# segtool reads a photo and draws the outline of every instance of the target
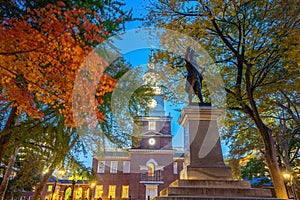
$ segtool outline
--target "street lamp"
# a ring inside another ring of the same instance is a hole
[[[293,184],[292,179],[293,181],[293,176],[289,173],[287,171],[283,173],[283,176],[285,182],[286,182],[288,197],[289,195],[289,187],[291,187],[291,191],[294,198],[295,196],[295,194],[292,186]]]
[[[94,189],[96,185],[96,181],[95,183],[94,181],[90,183],[90,187],[91,195],[90,199],[93,200],[94,200]]]
[[[63,176],[65,172],[64,168],[62,168],[64,167],[60,168],[57,172],[56,178],[54,186],[51,197],[51,200],[53,200],[54,192],[55,194],[56,186],[58,181],[58,177],[61,176]]]
[[[288,186],[291,186],[292,178],[292,177],[288,172],[284,172],[283,175],[284,179],[287,183]]]

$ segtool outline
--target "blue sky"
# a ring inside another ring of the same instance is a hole
[[[125,0],[126,6],[126,10],[134,9],[133,10],[133,17],[136,18],[141,18],[146,14],[145,9],[146,4],[147,6],[147,1],[143,0]],[[134,29],[139,27],[143,24],[141,22],[135,21],[136,22],[131,22],[126,24],[126,29]]]
[[[183,147],[183,132],[182,128],[178,123],[177,121],[179,117],[180,113],[174,110],[178,109],[178,106],[172,106],[170,103],[166,102],[165,107],[166,113],[170,112],[173,119],[172,120],[172,125],[171,123],[173,138],[173,146],[176,147]],[[147,63],[149,58],[150,50],[149,52],[150,48],[146,50],[137,50],[129,53],[125,55],[125,58],[134,66],[136,66]],[[145,0],[126,0],[126,9],[131,10],[129,9],[133,9],[133,17],[136,18],[143,18],[147,11],[145,8],[147,5],[147,1]],[[142,22],[136,21],[135,22],[131,22],[126,25],[126,31],[129,31],[133,29],[140,28],[142,27]]]

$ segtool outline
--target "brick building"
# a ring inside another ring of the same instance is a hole
[[[163,96],[160,93],[160,89],[156,87],[150,70],[145,75],[153,84],[153,88],[156,92],[149,106],[151,110],[150,114],[142,116],[137,116],[133,119],[140,128],[134,131],[132,138],[132,147],[126,150],[112,151],[106,151],[104,155],[98,156],[94,156],[92,165],[94,170],[97,174],[99,181],[95,188],[95,198],[110,199],[122,199],[141,200],[151,198],[158,195],[161,190],[167,187],[170,183],[179,178],[179,173],[183,166],[183,151],[178,152],[174,149],[172,143],[171,122],[172,118],[165,113]]]
[[[170,184],[170,183],[179,178],[179,173],[183,166],[183,154],[173,149],[172,146],[171,133],[157,132],[154,130],[149,130],[144,132],[138,146],[134,146],[126,151],[107,151],[104,156],[98,157],[94,157],[93,162],[93,167],[97,174],[99,181],[95,188],[95,198],[109,199],[111,197],[114,199],[126,199],[139,200],[150,198],[159,194],[159,192]],[[160,118],[142,117],[137,120],[141,120],[145,129],[149,129],[149,122],[156,124],[157,128],[163,122],[165,126],[169,126],[169,127],[161,130],[168,130],[170,126],[170,117]]]

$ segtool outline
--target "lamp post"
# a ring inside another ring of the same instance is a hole
[[[283,173],[283,177],[285,182],[286,182],[286,186],[288,195],[288,197],[290,196],[289,187],[291,188],[291,192],[294,199],[295,198],[295,194],[293,188],[293,184],[292,179],[293,181],[293,176],[289,173],[287,171]]]
[[[56,186],[58,181],[58,177],[61,176],[63,176],[65,172],[64,168],[63,167],[61,168],[57,171],[56,179],[54,185],[53,192],[52,190],[51,200],[53,200],[54,192],[55,194]]]
[[[71,200],[73,200],[74,195],[74,191],[76,182],[75,178],[73,178],[72,183],[72,187]]]
[[[91,197],[90,195],[90,200],[94,200],[94,189],[96,185],[96,182],[91,182],[90,185],[90,193]]]

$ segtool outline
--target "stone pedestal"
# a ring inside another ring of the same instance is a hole
[[[185,165],[184,169],[180,172],[180,179],[197,180],[228,180],[232,179],[232,175],[231,168],[224,164],[218,131],[217,123],[217,119],[223,111],[215,109],[210,106],[189,105],[181,111],[180,117],[178,121],[184,128],[184,135],[185,161]]]
[[[182,110],[179,122],[184,128],[185,152],[185,166],[180,175],[180,179],[173,182],[169,187],[162,190],[159,197],[155,197],[154,200],[210,200],[214,199],[223,200],[280,200],[273,197],[273,195],[270,189],[252,188],[251,189],[249,181],[232,180],[232,173],[230,167],[225,166],[223,159],[217,125],[217,118],[221,115],[221,110],[215,109],[210,106],[203,106],[203,104],[194,106],[190,105]]]

